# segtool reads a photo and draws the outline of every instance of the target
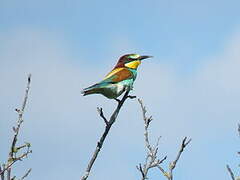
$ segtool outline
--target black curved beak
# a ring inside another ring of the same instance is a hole
[[[144,55],[145,56],[141,56],[140,55],[139,60],[147,59],[148,58],[152,58],[154,56],[150,56]]]

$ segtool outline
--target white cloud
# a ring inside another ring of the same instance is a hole
[[[80,89],[98,80],[106,73],[104,68],[87,65],[80,59],[78,63],[74,60],[65,44],[64,40],[47,32],[22,29],[0,34],[2,43],[0,59],[0,81],[3,86],[0,90],[1,103],[0,113],[4,115],[0,128],[5,127],[3,132],[10,134],[6,129],[10,129],[13,121],[6,121],[15,118],[13,111],[15,105],[21,102],[27,73],[32,73],[33,78],[29,102],[26,113],[26,119],[23,133],[24,139],[32,141],[34,152],[31,156],[29,165],[35,169],[32,174],[32,179],[46,179],[41,169],[46,162],[52,165],[45,174],[49,174],[50,179],[65,179],[74,172],[73,178],[79,177],[95,145],[97,139],[103,129],[103,123],[96,113],[96,106],[102,106],[108,116],[114,107],[115,102],[100,96],[81,97]],[[200,163],[208,162],[212,152],[205,151],[205,155],[198,155],[199,148],[214,149],[214,145],[203,144],[200,148],[199,144],[207,140],[212,142],[222,138],[233,129],[239,117],[239,85],[238,80],[240,73],[239,69],[240,55],[238,48],[240,44],[240,34],[235,34],[232,41],[226,46],[225,51],[209,59],[192,74],[186,78],[176,73],[170,65],[165,65],[158,61],[149,60],[142,64],[134,89],[132,93],[142,97],[150,113],[154,118],[151,134],[153,138],[162,135],[161,147],[167,148],[161,152],[168,152],[173,155],[176,146],[183,136],[190,136],[194,139],[193,144],[184,156],[203,159]],[[128,164],[126,169],[134,166],[141,161],[143,149],[139,150],[143,144],[142,132],[143,128],[139,105],[134,101],[129,100],[123,108],[115,125],[106,141],[105,148],[101,154],[101,161],[97,161],[95,168],[96,173],[92,179],[98,179],[98,172],[101,178],[109,171],[102,166],[104,161],[118,161],[118,169],[135,153],[134,162]],[[60,175],[58,169],[62,169],[66,162],[73,165],[72,169],[67,169]],[[132,176],[138,177],[138,173],[134,168]],[[4,140],[1,146],[5,147],[8,141]],[[129,151],[129,155],[121,154],[123,152]],[[194,163],[191,158],[186,163]],[[186,166],[183,159],[182,166]],[[227,140],[222,143],[227,145]],[[198,168],[191,171],[197,172]],[[208,172],[208,168],[203,171]]]

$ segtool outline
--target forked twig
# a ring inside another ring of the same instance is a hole
[[[148,179],[147,178],[148,170],[152,168],[157,167],[163,174],[168,180],[173,180],[173,171],[176,166],[177,163],[180,158],[181,155],[185,148],[191,141],[191,139],[187,140],[187,137],[184,138],[182,142],[178,153],[174,161],[169,164],[169,168],[168,171],[165,171],[160,165],[165,159],[166,161],[167,156],[166,156],[161,160],[157,159],[157,155],[159,139],[158,140],[156,146],[151,146],[149,142],[149,135],[148,130],[151,120],[152,122],[152,118],[151,116],[149,117],[146,116],[146,109],[141,100],[139,98],[138,100],[141,106],[144,122],[145,127],[144,132],[145,141],[147,152],[145,163],[144,165],[139,164],[139,166],[137,166],[137,169],[141,172],[142,178],[142,180]]]
[[[102,108],[97,107],[97,110],[100,116],[104,121],[106,125],[108,125],[108,121],[104,115],[103,110]]]
[[[105,129],[100,139],[97,143],[97,145],[93,154],[89,162],[85,171],[85,173],[81,178],[81,180],[86,180],[88,178],[93,165],[102,147],[106,137],[107,137],[108,133],[110,130],[112,126],[116,120],[117,117],[122,106],[127,98],[135,98],[131,96],[129,96],[129,91],[126,91],[122,99],[120,100],[118,100],[118,104],[115,110],[111,116],[109,120],[104,116],[102,108],[97,108],[99,114],[102,119],[104,120],[105,124]]]
[[[187,137],[185,137],[182,142],[176,158],[174,161],[170,162],[169,166],[168,171],[166,171],[160,166],[158,166],[158,168],[168,180],[173,180],[173,171],[175,168],[177,163],[180,158],[182,153],[187,145],[191,142],[191,139],[189,139],[186,143]]]
[[[149,170],[152,168],[158,167],[165,159],[166,161],[167,156],[166,156],[160,160],[157,156],[159,140],[160,140],[160,137],[159,137],[155,146],[152,146],[149,141],[149,134],[148,130],[149,126],[153,119],[152,120],[152,116],[148,117],[146,115],[146,108],[143,104],[143,103],[139,98],[138,101],[140,104],[142,111],[143,118],[144,122],[144,134],[145,144],[147,152],[146,158],[145,159],[145,163],[142,165],[141,163],[137,166],[136,167],[140,172],[142,176],[141,180],[142,179],[143,180],[147,179],[147,175]]]
[[[23,116],[27,102],[28,98],[31,80],[31,74],[29,74],[28,77],[27,86],[25,92],[25,94],[21,109],[15,109],[18,114],[18,117],[17,124],[13,129],[14,134],[13,139],[11,143],[10,152],[9,150],[8,160],[6,164],[0,165],[1,166],[0,170],[1,180],[4,180],[5,178],[5,171],[7,171],[7,180],[9,180],[14,179],[15,175],[12,179],[11,176],[11,169],[12,165],[16,163],[17,161],[21,161],[23,158],[27,157],[29,153],[33,153],[32,152],[30,149],[31,146],[30,143],[25,143],[25,144],[18,147],[16,146],[20,129],[23,122]],[[27,150],[23,153],[21,155],[17,155],[19,151],[27,148]],[[23,176],[25,179],[30,172],[31,171],[27,171],[27,173]]]

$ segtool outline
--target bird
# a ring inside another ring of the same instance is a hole
[[[92,94],[100,94],[110,99],[114,99],[118,101],[120,100],[116,99],[125,91],[129,91],[133,89],[133,84],[137,76],[137,69],[140,64],[141,64],[142,60],[149,58],[151,58],[154,56],[150,56],[144,55],[142,56],[138,54],[127,54],[120,57],[117,63],[111,71],[105,76],[103,80],[89,87],[85,88],[81,91],[82,95],[84,96]]]

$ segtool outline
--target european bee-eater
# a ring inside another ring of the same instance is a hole
[[[87,88],[83,89],[82,94],[84,95],[83,96],[91,94],[101,94],[110,99],[115,99],[121,95],[124,91],[128,91],[132,90],[133,86],[133,82],[135,81],[137,74],[137,69],[143,59],[147,59],[153,56],[141,56],[137,54],[126,54],[120,58],[115,66],[112,70],[112,71],[108,73],[102,81]]]

